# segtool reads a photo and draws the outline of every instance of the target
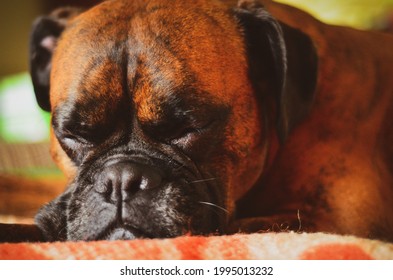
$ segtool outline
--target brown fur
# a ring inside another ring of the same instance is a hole
[[[233,0],[223,3],[201,0],[185,4],[181,1],[166,2],[156,0],[146,3],[142,1],[107,1],[72,20],[62,37],[53,58],[51,78],[51,102],[52,111],[68,101],[71,92],[85,92],[76,98],[101,98],[94,113],[81,111],[87,125],[110,126],[111,115],[124,105],[133,103],[139,123],[160,123],[166,114],[159,106],[170,88],[181,98],[184,84],[191,84],[198,87],[198,100],[207,99],[214,103],[231,108],[231,113],[221,137],[224,141],[222,149],[216,151],[204,167],[213,174],[222,174],[225,187],[225,206],[229,212],[233,231],[251,231],[266,230],[288,222],[289,229],[299,229],[299,215],[303,229],[309,231],[324,231],[393,240],[393,151],[392,147],[393,83],[389,74],[392,70],[393,52],[393,36],[326,25],[299,10],[265,0],[266,9],[280,21],[305,33],[314,44],[318,58],[318,74],[315,95],[307,117],[291,131],[284,143],[279,143],[279,138],[273,127],[278,108],[273,106],[269,112],[260,106],[248,75],[246,51],[242,31],[227,11]],[[138,53],[138,60],[132,61],[130,69],[120,69],[111,59],[111,49],[125,46]],[[52,136],[52,155],[71,180],[75,175],[75,167],[63,151],[56,138]],[[155,84],[152,78],[158,70],[168,83]],[[129,99],[121,94],[132,89],[133,97]],[[156,60],[154,67],[148,63],[153,56]],[[111,38],[116,38],[115,44],[107,46]],[[273,101],[266,97],[268,109]],[[84,79],[83,87],[75,88]],[[125,79],[128,88],[121,88]],[[105,149],[105,143],[96,149]],[[81,74],[90,69],[88,76]]]
[[[149,83],[150,71],[161,71],[168,81],[177,81],[178,84],[167,85],[171,88],[181,87],[188,74],[193,76],[194,81],[203,92],[214,93],[214,96],[207,96],[203,98],[214,98],[220,103],[231,106],[234,113],[227,131],[226,149],[228,154],[234,154],[233,158],[222,158],[212,159],[213,168],[225,168],[222,172],[232,174],[233,178],[229,178],[228,208],[233,208],[233,202],[245,194],[248,190],[245,186],[252,186],[259,174],[250,171],[256,169],[260,170],[263,162],[265,146],[260,144],[262,135],[248,133],[251,131],[258,132],[263,125],[247,75],[245,52],[240,32],[227,15],[220,11],[224,6],[218,3],[212,5],[211,1],[198,1],[187,6],[203,11],[198,20],[201,24],[197,26],[188,17],[189,13],[182,3],[174,1],[168,6],[160,5],[161,1],[150,1],[147,7],[137,1],[125,6],[124,1],[109,1],[90,10],[81,17],[77,17],[63,35],[53,59],[51,102],[53,108],[58,107],[69,92],[82,90],[73,88],[73,84],[77,84],[76,79],[87,79],[77,70],[92,67],[91,80],[97,80],[97,76],[103,81],[99,86],[103,99],[114,100],[122,99],[119,95],[123,90],[119,87],[122,76],[119,69],[105,69],[105,63],[99,65],[97,70],[94,63],[102,63],[94,50],[99,49],[102,53],[110,52],[110,48],[105,50],[100,46],[101,42],[106,43],[111,37],[116,36],[118,43],[127,38],[137,38],[145,46],[150,46],[148,55],[158,58],[159,69],[148,69],[144,61],[135,61],[137,68],[137,77],[128,77],[130,81],[138,79],[137,84],[130,83],[130,87],[135,93],[133,97],[136,107],[138,117],[141,122],[160,120],[160,115],[155,102],[159,102],[161,92],[166,92],[166,88],[155,88]],[[130,30],[130,34],[122,34],[124,29],[118,21],[126,9],[140,9],[141,5],[145,10],[139,15],[131,19],[129,24],[136,27]],[[64,159],[64,153],[54,139],[54,159],[59,158],[61,167],[66,173],[74,174],[72,163]],[[154,47],[158,44],[165,44],[165,36],[170,36],[175,45]],[[166,34],[162,24],[173,24],[172,33]],[[85,37],[83,33],[85,29],[89,29],[90,35],[96,39]],[[86,88],[87,93],[95,95],[99,92]],[[107,8],[112,10],[111,16],[107,18],[105,15]],[[102,31],[99,27],[108,23],[109,28]],[[176,33],[179,27],[190,32]],[[99,111],[97,115],[107,117],[104,112]],[[178,61],[186,61],[187,69],[182,69],[185,64]],[[122,42],[133,47],[131,42]],[[113,11],[119,11],[117,15],[113,15]],[[213,11],[216,4],[218,11]],[[85,84],[90,85],[88,79]],[[132,102],[130,99],[123,102]],[[106,73],[111,76],[106,78]]]
[[[274,16],[293,27],[298,28],[310,36],[315,44],[319,56],[318,79],[315,101],[309,117],[293,131],[285,144],[277,151],[264,181],[265,188],[244,203],[244,215],[258,216],[267,214],[292,213],[291,223],[296,224],[295,213],[298,208],[303,221],[313,221],[305,225],[308,230],[355,234],[361,236],[393,239],[393,190],[392,163],[393,155],[391,146],[393,134],[392,126],[393,112],[393,84],[389,74],[392,70],[393,52],[393,37],[387,34],[360,31],[349,28],[332,26],[321,23],[305,13],[290,7],[267,2],[266,7]]]

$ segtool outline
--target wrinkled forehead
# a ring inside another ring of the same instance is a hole
[[[222,101],[233,97],[243,85],[247,75],[247,69],[243,43],[236,21],[229,8],[212,3],[206,4],[202,1],[107,1],[76,18],[63,35],[55,54],[52,76],[61,76],[53,86],[51,95],[58,95],[53,102],[67,98],[71,92],[85,92],[89,94],[109,95],[118,100],[126,91],[131,92],[136,103],[143,102],[174,92],[181,92],[183,87],[198,87],[198,92],[214,93]]]

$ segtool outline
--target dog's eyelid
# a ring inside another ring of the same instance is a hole
[[[85,140],[86,139],[81,138],[70,133],[68,134],[63,134],[60,138],[57,134],[56,136],[58,137],[60,144],[64,150],[73,162],[77,165],[81,162],[83,157],[84,157],[86,152],[86,151],[93,145]]]
[[[58,139],[67,139],[67,141],[70,141],[77,142],[82,144],[86,144],[90,143],[87,138],[83,136],[83,133],[80,133],[76,130],[71,130],[67,128],[63,127],[61,128],[63,129],[55,129],[55,133]]]
[[[77,125],[64,125],[59,128],[55,129],[56,135],[60,138],[68,138],[81,143],[82,144],[87,145],[96,144],[101,142],[109,135],[111,131],[109,129],[101,127],[93,127],[82,123]]]
[[[67,134],[69,135],[65,135],[63,139],[67,139],[69,141],[77,142],[77,143],[86,145],[90,145],[90,141],[89,141],[86,139],[84,137],[71,134]]]
[[[196,124],[186,121],[183,123],[179,121],[175,123],[177,124],[171,123],[163,123],[151,125],[144,124],[142,129],[151,137],[156,140],[160,142],[168,144],[172,144],[180,139],[187,138],[189,135],[198,134],[205,128]]]
[[[62,141],[66,146],[71,148],[72,149],[78,146],[78,142],[79,142],[75,137],[69,136],[65,136],[67,137],[62,138]]]
[[[209,121],[197,123],[193,124],[195,125],[187,126],[183,127],[178,133],[177,136],[174,137],[168,140],[173,144],[177,144],[180,142],[185,142],[183,141],[184,139],[187,143],[188,142],[198,136],[201,135],[210,128],[215,121],[213,120],[214,121]]]

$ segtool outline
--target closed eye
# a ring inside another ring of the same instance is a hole
[[[205,130],[209,129],[213,121],[184,121],[184,123],[180,122],[182,121],[174,122],[174,121],[169,123],[163,124],[158,124],[152,125],[142,124],[142,128],[151,138],[163,143],[170,144],[174,144],[187,141],[190,139],[194,139],[203,134]]]
[[[62,136],[62,140],[66,145],[72,147],[70,146],[85,145],[91,145],[91,143],[86,139],[80,136],[78,136],[70,134],[66,134]]]
[[[186,127],[181,130],[179,130],[179,133],[175,136],[170,139],[168,139],[170,143],[177,145],[180,143],[184,145],[185,143],[189,144],[188,143],[200,136],[206,131],[213,125],[214,121],[210,121],[205,124],[196,126]]]
[[[61,146],[65,152],[75,164],[79,165],[82,161],[87,152],[93,145],[93,144],[84,138],[83,137],[68,133],[56,133],[56,135],[58,139]]]

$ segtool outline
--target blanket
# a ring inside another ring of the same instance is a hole
[[[312,259],[325,260],[352,260],[393,259],[393,244],[347,236],[343,236],[321,233],[300,233],[288,232],[282,233],[237,234],[228,236],[212,236],[208,237],[194,236],[186,236],[170,239],[146,239],[127,241],[64,242],[46,243],[20,243],[12,244],[6,243],[0,244],[0,259],[16,260],[51,259],[63,260],[68,259],[88,260],[97,259],[123,260],[127,259],[144,260],[157,260],[161,259],[178,260],[198,260],[202,259],[225,260],[248,260],[252,259],[289,260],[308,260]]]

